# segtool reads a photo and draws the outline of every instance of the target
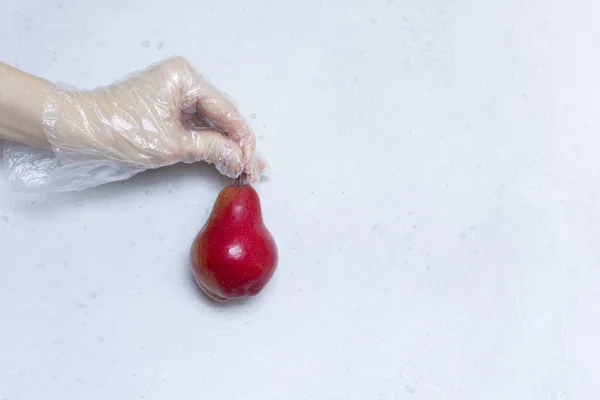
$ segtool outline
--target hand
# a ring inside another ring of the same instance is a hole
[[[220,172],[232,178],[240,176],[244,182],[253,183],[259,180],[265,163],[255,155],[256,142],[254,134],[230,101],[206,80],[202,79],[186,60],[180,57],[175,57],[121,83],[114,86],[89,92],[72,92],[50,89],[46,99],[43,119],[44,131],[56,155],[63,165],[79,165],[103,160],[112,161],[131,166],[132,170],[141,170],[160,167],[180,162],[191,163],[203,161],[215,164]]]

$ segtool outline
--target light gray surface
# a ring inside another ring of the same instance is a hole
[[[600,232],[599,99],[598,3],[589,1],[345,1],[81,1],[3,0],[0,16],[1,60],[51,80],[85,88],[103,85],[173,54],[183,54],[235,99],[257,132],[260,147],[274,167],[274,178],[258,186],[267,223],[279,243],[281,260],[276,276],[263,295],[244,305],[215,306],[199,295],[187,270],[187,251],[224,181],[208,166],[174,167],[82,193],[57,196],[16,196],[0,183],[0,399],[274,399],[356,400],[429,399],[595,399],[600,388],[599,369]]]

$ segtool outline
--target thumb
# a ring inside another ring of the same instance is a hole
[[[219,172],[231,178],[236,178],[243,172],[243,154],[242,150],[238,144],[221,133],[213,130],[189,131],[189,138],[184,145],[185,149],[184,162],[188,163],[201,162],[207,162],[215,165]]]

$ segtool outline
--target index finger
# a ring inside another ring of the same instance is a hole
[[[198,92],[197,106],[197,110],[200,115],[216,129],[221,131],[234,140],[239,142],[253,135],[248,125],[241,116],[231,100],[207,81],[201,79],[202,85]]]

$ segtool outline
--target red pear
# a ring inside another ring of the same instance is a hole
[[[263,222],[260,200],[256,191],[249,185],[231,185],[224,188],[220,193],[205,225],[197,235],[191,247],[191,265],[193,275],[201,290],[214,300],[222,302],[233,299],[257,295],[269,281],[274,273],[278,262],[278,251],[275,241]]]

